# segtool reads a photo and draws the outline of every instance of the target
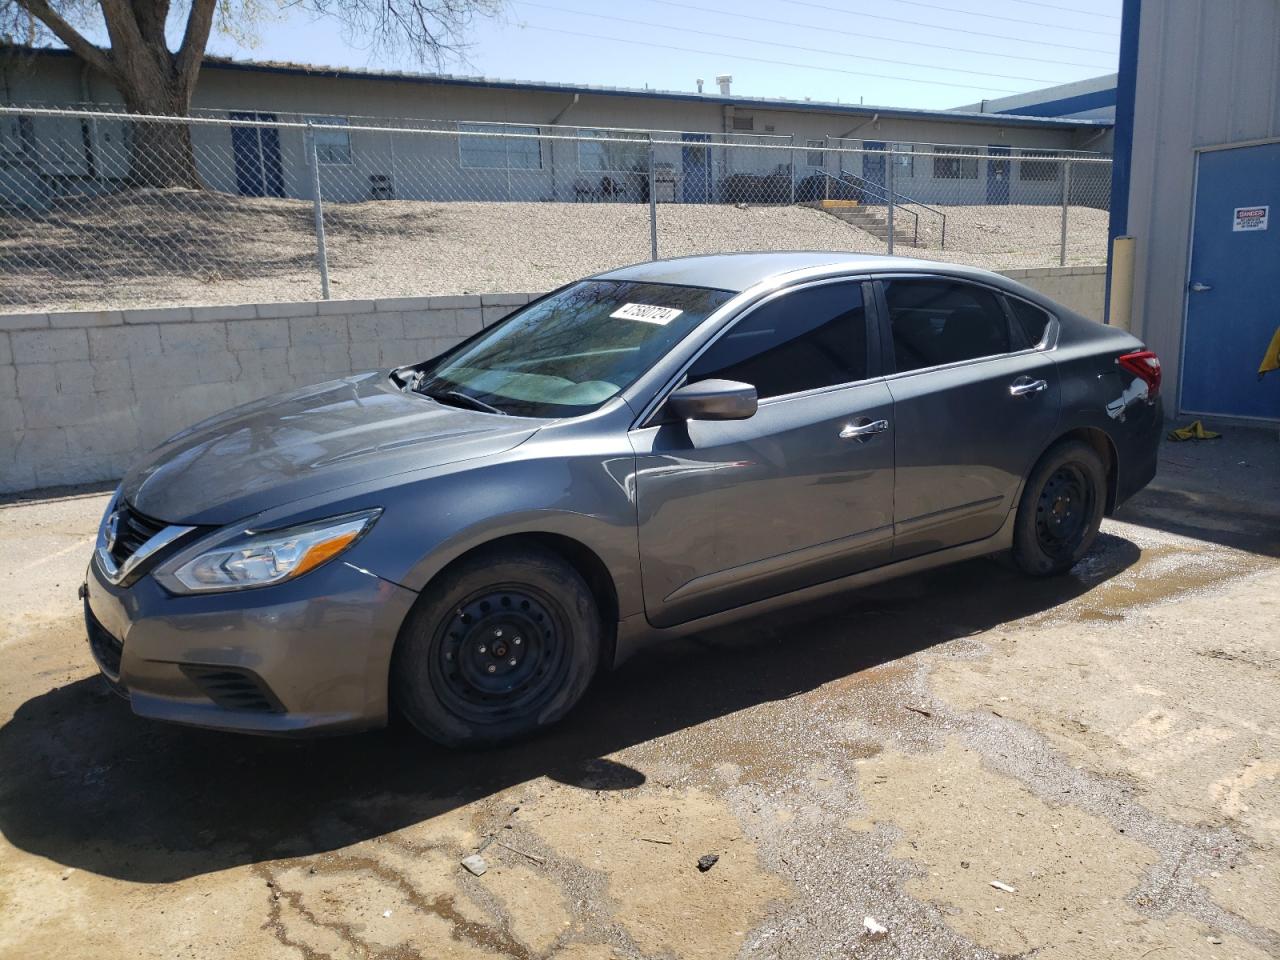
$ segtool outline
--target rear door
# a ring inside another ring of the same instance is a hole
[[[688,383],[719,377],[753,384],[759,395],[759,411],[747,420],[670,422],[636,428],[630,437],[637,456],[636,489],[644,598],[648,617],[655,625],[668,626],[841,576],[889,561],[892,537],[893,457],[891,397],[878,368],[880,349],[865,306],[874,296],[871,284],[846,279],[782,291],[747,311],[694,360],[685,377]]]
[[[894,559],[901,559],[981,539],[995,534],[1013,507],[1022,480],[1052,437],[1060,409],[1059,378],[1055,362],[1016,325],[1002,291],[950,277],[916,275],[884,278],[877,284],[882,339],[890,345],[886,361],[894,371],[886,380],[894,401],[893,417],[895,430]]]

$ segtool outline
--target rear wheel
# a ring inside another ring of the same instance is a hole
[[[578,702],[597,670],[602,630],[599,613],[589,588],[575,569],[553,554],[532,547],[480,553],[447,570],[426,589],[403,625],[392,662],[391,691],[394,703],[420,733],[447,746],[487,746],[526,736],[558,720]]]
[[[1019,569],[1031,575],[1046,576],[1064,573],[1089,551],[1099,530],[1106,500],[1106,471],[1100,456],[1090,445],[1077,440],[1067,440],[1053,446],[1036,465],[1026,483],[1018,509],[1013,539],[1012,557]]]

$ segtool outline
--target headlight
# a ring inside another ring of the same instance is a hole
[[[204,548],[197,555],[183,554],[157,572],[157,579],[171,590],[182,593],[222,591],[271,585],[299,577],[343,553],[363,536],[382,512],[379,508],[283,529],[261,532],[247,530],[213,546]]]

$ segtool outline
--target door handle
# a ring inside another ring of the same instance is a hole
[[[1027,396],[1045,391],[1048,387],[1047,381],[1042,379],[1032,380],[1026,377],[1017,379],[1009,388],[1010,394],[1015,397]]]
[[[864,442],[875,435],[887,431],[890,423],[884,419],[872,421],[862,417],[861,421],[847,425],[841,430],[839,435],[841,439],[853,439]]]
[[[1197,281],[1190,283],[1189,288],[1192,292],[1207,292],[1213,289],[1212,285],[1207,284]]]

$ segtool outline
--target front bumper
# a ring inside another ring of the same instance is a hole
[[[134,713],[146,717],[208,728],[277,735],[348,732],[386,724],[389,663],[398,630],[418,594],[337,559],[294,581],[257,589],[199,596],[175,596],[164,591],[149,574],[124,589],[110,584],[91,561],[84,591],[84,607],[91,652],[109,684],[129,698]]]

